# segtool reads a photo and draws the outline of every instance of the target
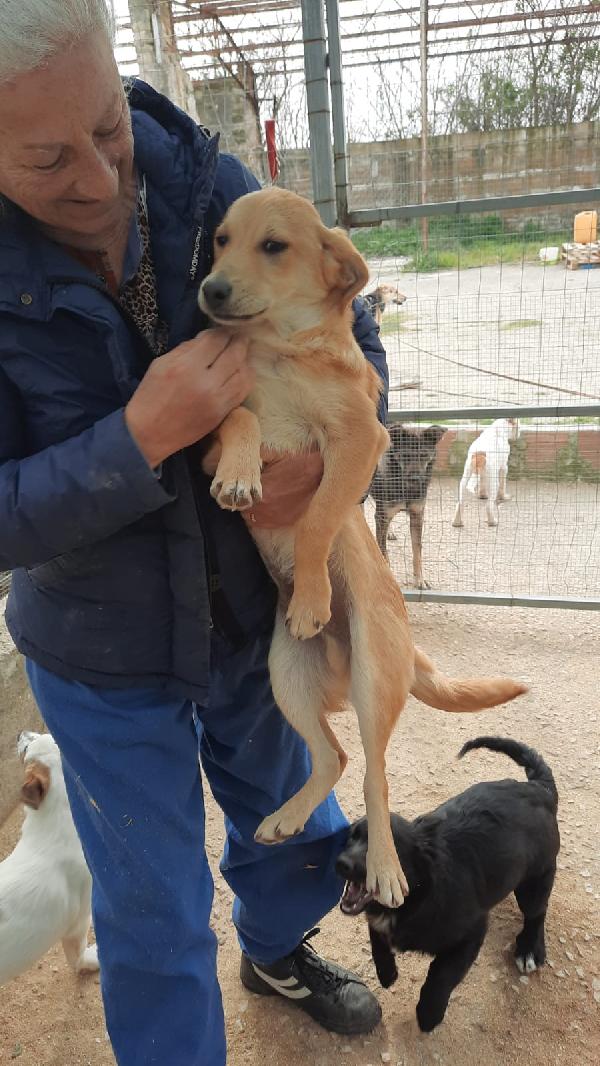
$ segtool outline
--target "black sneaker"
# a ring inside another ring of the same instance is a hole
[[[356,975],[320,957],[308,941],[321,931],[317,928],[307,933],[298,947],[289,955],[268,965],[261,965],[252,961],[246,954],[242,954],[240,974],[242,984],[250,991],[259,995],[280,995],[303,1010],[327,1030],[346,1035],[355,1035],[371,1032],[381,1019],[381,1008],[376,998]]]

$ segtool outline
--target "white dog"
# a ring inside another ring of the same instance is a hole
[[[486,507],[487,521],[490,526],[497,526],[497,509],[496,504],[511,499],[506,493],[506,482],[510,449],[510,442],[518,438],[518,421],[514,419],[497,419],[480,434],[472,443],[469,448],[459,489],[459,498],[453,521],[453,527],[463,527],[461,508],[465,489],[488,501]]]
[[[96,946],[86,946],[91,919],[91,878],[72,819],[67,799],[59,751],[51,735],[25,732],[19,736],[18,751],[24,761],[25,775],[21,796],[26,810],[20,839],[14,850],[0,865],[0,985],[24,971],[61,939],[68,963],[77,972],[99,970]]]

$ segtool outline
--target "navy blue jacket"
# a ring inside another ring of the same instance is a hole
[[[272,626],[275,592],[240,516],[222,511],[212,500],[193,449],[170,457],[158,478],[138,450],[125,425],[124,408],[152,358],[143,337],[95,275],[44,236],[27,217],[9,206],[0,222],[0,570],[14,570],[6,618],[11,635],[22,652],[50,670],[74,680],[111,687],[172,684],[201,703],[207,694],[211,626],[218,628],[233,644]],[[138,80],[130,95],[137,169],[145,181],[160,313],[170,330],[169,347],[193,336],[206,325],[196,303],[199,284],[210,268],[211,234],[232,201],[259,185],[235,157],[218,154],[218,137],[211,138],[164,97]],[[355,337],[386,383],[385,355],[370,315],[356,305]],[[125,276],[134,274],[140,257],[140,239],[134,221],[126,254]]]

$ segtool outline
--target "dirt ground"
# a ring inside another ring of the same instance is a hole
[[[423,566],[425,576],[434,590],[451,592],[564,597],[600,598],[600,484],[594,483],[509,478],[508,487],[512,499],[498,508],[498,526],[487,526],[484,502],[467,493],[463,509],[464,529],[453,529],[452,522],[457,500],[457,479],[434,474],[427,497],[423,538]],[[393,520],[391,531],[396,540],[388,544],[391,568],[403,589],[412,583],[412,552],[407,514],[401,513]],[[366,515],[374,531],[374,507],[370,499],[366,505]]]
[[[463,408],[467,406],[598,403],[600,380],[596,340],[600,318],[600,270],[566,271],[563,263],[545,268],[535,263],[508,264],[427,274],[401,273],[402,261],[386,258],[368,261],[372,283],[384,281],[398,286],[407,299],[397,314],[392,306],[384,316],[382,330],[393,385],[416,378],[423,384],[419,391],[390,396],[390,408]]]
[[[222,816],[207,796],[207,840],[216,883],[213,921],[220,943],[219,963],[229,1042],[229,1066],[246,1066],[267,1060],[275,1066],[299,1066],[310,1060],[315,1066],[373,1066],[389,1062],[394,1066],[511,1066],[515,1060],[528,1066],[590,1066],[598,1062],[600,1039],[600,750],[599,666],[600,616],[586,613],[413,605],[411,613],[417,638],[447,672],[504,672],[530,681],[531,693],[506,710],[486,712],[472,719],[431,711],[412,701],[399,723],[388,752],[391,805],[408,817],[427,810],[477,780],[520,773],[504,757],[475,752],[459,764],[454,757],[464,740],[485,731],[512,735],[537,747],[547,757],[559,785],[562,845],[558,875],[547,921],[548,966],[528,978],[520,977],[512,961],[511,947],[520,922],[513,898],[496,908],[479,961],[453,996],[444,1024],[429,1037],[418,1033],[414,1011],[428,961],[408,955],[401,963],[398,983],[391,991],[378,990],[363,919],[346,919],[337,909],[324,919],[318,949],[360,973],[382,1000],[383,1022],[371,1037],[348,1039],[327,1034],[287,1003],[249,996],[238,982],[239,951],[229,917],[231,897],[216,868],[222,841]],[[0,989],[0,1063],[18,1060],[20,1066],[107,1066],[114,1061],[106,1038],[97,978],[75,978],[68,972],[60,950],[55,948],[33,970]],[[350,818],[362,814],[362,754],[353,715],[338,718],[334,725],[351,759],[337,792]],[[0,833],[0,857],[8,853],[16,840],[19,822],[16,816]]]

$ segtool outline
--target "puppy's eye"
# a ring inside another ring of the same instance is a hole
[[[229,238],[224,234],[218,234],[215,238],[215,242],[218,247],[223,247],[227,245]]]
[[[262,246],[262,250],[269,255],[276,255],[286,250],[288,246],[285,242],[268,239],[263,242]]]

